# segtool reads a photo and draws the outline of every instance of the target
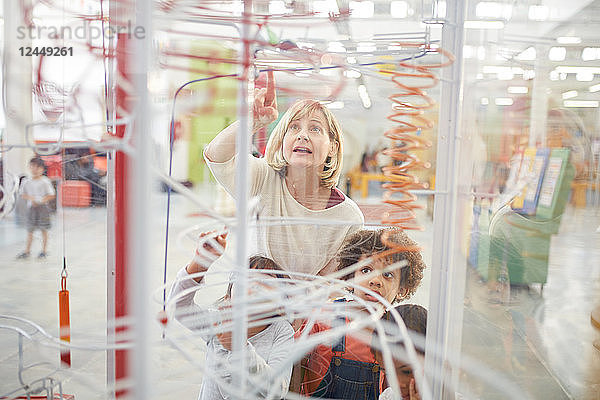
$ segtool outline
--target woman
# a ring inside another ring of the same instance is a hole
[[[334,264],[323,270],[335,256],[346,236],[360,229],[364,222],[364,217],[356,204],[335,187],[341,172],[343,147],[342,132],[339,124],[331,112],[315,100],[301,100],[292,105],[283,116],[273,131],[267,144],[265,158],[261,159],[249,156],[250,197],[258,196],[258,214],[260,218],[268,217],[266,223],[258,224],[258,249],[288,271],[316,274],[335,270]],[[217,135],[205,149],[204,157],[215,178],[232,196],[235,191],[234,179],[235,171],[235,138],[239,124],[235,122]],[[273,73],[269,72],[267,80],[267,88],[255,91],[253,134],[278,118]],[[274,224],[270,217],[290,219],[295,223]],[[331,221],[331,224],[316,225],[311,220],[317,223]]]

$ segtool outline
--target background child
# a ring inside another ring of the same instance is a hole
[[[277,317],[277,307],[273,306],[273,312],[265,312],[265,302],[261,301],[261,320],[249,321],[247,336],[246,361],[253,384],[247,385],[249,397],[270,395],[276,398],[282,398],[288,393],[292,365],[287,362],[288,351],[293,344],[294,331],[290,323],[282,317]],[[226,234],[216,235],[212,232],[200,234],[201,239],[210,235],[214,236],[211,240],[203,241],[203,251],[197,251],[193,261],[179,271],[168,300],[176,303],[176,318],[191,330],[206,326],[206,311],[199,308],[194,302],[195,288],[201,287],[204,282],[204,276],[191,278],[190,275],[207,271],[214,260],[221,255],[226,245]],[[231,373],[233,366],[231,348],[231,331],[224,331],[216,334],[203,336],[207,343],[207,350],[205,368],[206,374],[204,378],[199,396],[200,400],[231,398],[224,386],[235,388],[240,386],[231,382]],[[248,298],[261,294],[275,286],[275,278],[285,277],[285,274],[261,274],[260,281],[251,283]],[[273,260],[259,256],[252,256],[250,260],[250,269],[282,270]],[[223,300],[227,301],[232,297],[236,297],[235,284],[230,284]],[[228,314],[225,306],[218,310],[219,315]],[[256,394],[252,394],[251,390],[257,390]]]
[[[348,237],[339,253],[339,271],[373,256],[373,261],[346,275],[344,279],[353,279],[356,287],[354,295],[365,302],[378,303],[379,300],[362,288],[373,291],[390,303],[408,297],[413,294],[420,283],[425,266],[414,242],[402,231],[395,229],[382,229],[377,231],[361,230]],[[380,370],[370,344],[351,335],[345,335],[334,345],[319,344],[303,361],[304,373],[301,393],[315,397],[343,399],[378,399],[380,384]],[[311,330],[311,334],[329,330],[333,322],[328,323],[317,321]],[[402,246],[406,251],[394,251],[390,244]],[[408,261],[405,266],[392,266],[402,260]],[[372,329],[368,329],[368,337],[371,337]],[[343,319],[348,322],[346,315]]]
[[[17,255],[17,259],[25,259],[29,257],[33,238],[33,232],[38,228],[42,234],[42,249],[38,256],[39,259],[44,259],[47,255],[48,230],[50,229],[50,213],[49,202],[55,198],[55,191],[50,180],[44,175],[45,169],[45,165],[42,159],[38,157],[30,159],[29,166],[32,176],[24,181],[21,187],[20,192],[21,197],[27,201],[27,225],[28,233],[26,247],[24,251]]]
[[[406,327],[410,334],[416,334],[416,338],[410,337],[416,339],[415,348],[422,365],[424,360],[425,340],[427,320],[427,310],[420,305],[410,304],[403,304],[395,307],[395,309],[403,320]],[[412,367],[407,358],[399,356],[395,354],[393,358],[394,362],[394,372],[400,388],[402,399],[409,400],[420,400],[415,381]],[[383,390],[378,400],[391,400],[396,399],[387,379],[388,374],[386,373],[382,386]],[[398,325],[390,311],[383,315],[383,319],[393,322],[391,328]],[[380,350],[376,350],[375,355],[377,362],[383,366],[383,358]],[[398,332],[395,332],[395,337],[398,337]]]

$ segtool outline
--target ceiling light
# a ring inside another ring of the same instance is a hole
[[[366,0],[364,1],[350,1],[349,5],[350,11],[350,16],[353,18],[369,18],[373,17],[374,13],[374,5],[373,1]]]
[[[524,70],[522,76],[523,80],[530,80],[535,78],[535,70]]]
[[[476,6],[476,16],[480,18],[496,18],[500,17],[506,20],[510,20],[512,13],[512,5],[495,2],[479,2]]]
[[[476,76],[477,81],[478,80],[480,80],[484,79],[484,77],[482,73],[478,73]]]
[[[464,45],[463,48],[463,57],[464,59],[468,59],[473,58],[475,51],[474,47],[469,45]]]
[[[554,70],[550,72],[550,79],[551,81],[555,81],[559,80],[559,75],[558,71]]]
[[[364,107],[365,108],[370,108],[372,104],[371,101],[369,94],[368,94],[366,86],[363,84],[358,85],[358,90],[359,96]]]
[[[578,92],[574,90],[570,90],[572,91],[569,91],[562,93],[562,99],[564,100],[573,98],[578,96]]]
[[[343,109],[344,107],[344,102],[340,101],[333,101],[335,102],[327,103],[326,102],[325,106],[330,109]]]
[[[594,80],[594,74],[590,72],[581,72],[576,74],[576,79],[577,81],[588,82]]]
[[[568,66],[558,66],[554,69],[560,73],[572,73],[589,72],[595,74],[600,74],[600,67],[588,67]]]
[[[509,106],[513,104],[513,99],[511,98],[495,98],[495,104],[499,106]]]
[[[359,42],[357,46],[357,51],[360,52],[372,52],[376,51],[376,45],[372,43],[368,42]]]
[[[316,16],[326,18],[329,16],[329,13],[338,13],[338,8],[335,0],[315,0],[312,4],[312,8],[313,12],[317,14]]]
[[[559,37],[556,39],[559,44],[577,44],[581,43],[581,38],[579,37],[566,36],[562,37]]]
[[[481,105],[488,105],[489,103],[489,98],[485,97],[483,97],[480,99]]]
[[[350,64],[356,64],[357,62],[356,58],[350,56],[346,58],[346,61]]]
[[[390,15],[394,18],[406,18],[408,15],[409,4],[405,1],[392,1],[390,4]]]
[[[291,13],[292,9],[286,8],[285,3],[283,0],[271,0],[269,3],[269,14],[273,15],[274,14],[286,14]]]
[[[536,59],[536,52],[535,48],[531,46],[519,54],[515,57],[517,60],[524,61],[532,61]]]
[[[581,57],[583,61],[590,61],[600,59],[600,48],[590,47],[585,47],[582,52]]]
[[[594,92],[600,91],[600,84],[597,84],[589,87],[589,92],[595,93]]]
[[[549,15],[549,9],[547,6],[539,5],[531,5],[529,8],[528,13],[528,17],[530,20],[537,21],[544,21],[548,19]]]
[[[504,80],[504,81],[508,80],[512,80],[514,78],[514,74],[510,71],[502,71],[504,72],[500,72],[497,74],[497,78],[500,80]]]
[[[464,22],[464,28],[467,29],[503,29],[504,27],[504,22],[502,21],[483,21],[473,20],[469,20]]]
[[[593,100],[564,100],[563,103],[564,107],[585,108],[598,108],[599,106],[599,101]]]
[[[359,79],[362,75],[359,71],[353,70],[346,70],[344,73],[345,76],[349,78]]]
[[[548,54],[549,60],[554,61],[563,61],[566,57],[566,48],[564,47],[551,47]]]
[[[346,52],[346,50],[342,43],[341,42],[333,41],[334,42],[329,42],[327,50],[329,52]]]
[[[508,93],[515,94],[527,94],[528,92],[528,87],[524,86],[509,86],[507,89]]]

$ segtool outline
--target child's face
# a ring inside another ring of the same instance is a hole
[[[410,399],[410,386],[411,382],[414,378],[413,370],[410,363],[404,361],[398,360],[394,360],[394,364],[396,375],[403,399]],[[424,361],[424,357],[421,353],[417,353],[417,356],[422,366]],[[415,385],[415,391],[416,389],[416,383]]]
[[[354,272],[354,282],[361,287],[374,291],[391,303],[395,300],[399,292],[400,286],[400,268],[396,268],[392,270],[389,269],[390,263],[383,259],[379,259],[365,266]],[[375,302],[379,301],[374,297],[356,287],[354,294],[366,301]],[[363,256],[360,260],[364,260],[367,256]]]
[[[30,164],[29,165],[30,171],[33,177],[38,177],[42,175],[43,175],[44,169],[44,168],[36,164],[32,163]]]

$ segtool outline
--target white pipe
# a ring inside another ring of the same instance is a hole
[[[151,249],[149,233],[151,229],[151,212],[149,203],[151,182],[151,169],[147,166],[152,165],[151,152],[152,141],[150,137],[152,112],[149,103],[147,85],[147,76],[151,51],[151,34],[152,2],[138,0],[135,5],[136,30],[141,26],[145,33],[142,38],[133,39],[133,59],[128,63],[132,73],[137,99],[134,113],[135,117],[133,140],[136,156],[129,158],[131,174],[129,181],[131,190],[128,207],[131,223],[127,230],[129,250],[127,256],[127,280],[131,286],[129,301],[132,307],[133,326],[132,330],[134,341],[129,367],[132,380],[132,398],[142,400],[152,397],[149,372],[150,358],[150,324],[153,320],[149,304],[150,297],[148,268],[150,264],[149,249]]]
[[[239,273],[235,283],[239,288],[235,292],[240,294],[232,299],[233,311],[232,351],[239,366],[232,377],[234,382],[239,382],[241,393],[245,393],[247,371],[246,366],[247,317],[246,292],[248,276],[248,239],[247,235],[249,222],[248,213],[248,198],[249,186],[247,177],[250,129],[248,110],[248,77],[250,62],[250,23],[248,19],[252,11],[252,0],[245,0],[244,5],[244,13],[241,31],[242,51],[241,56],[242,62],[239,75],[238,112],[239,127],[236,138],[237,162],[235,179],[236,185],[236,214],[237,218],[236,233],[237,244],[236,253],[236,269]]]
[[[427,350],[441,345],[441,352],[437,354],[426,351],[425,370],[430,379],[434,399],[451,398],[453,384],[445,382],[447,374],[458,370],[456,362],[449,371],[444,360],[460,360],[460,350],[465,276],[465,265],[460,263],[456,231],[459,218],[457,211],[459,205],[459,174],[462,147],[460,131],[460,120],[462,101],[462,56],[466,7],[465,0],[447,3],[447,18],[442,30],[442,47],[454,54],[456,62],[441,70],[441,91],[438,134],[438,146],[436,166],[436,189],[444,193],[435,196],[430,296],[426,344]],[[462,157],[466,157],[469,151],[465,151]]]

